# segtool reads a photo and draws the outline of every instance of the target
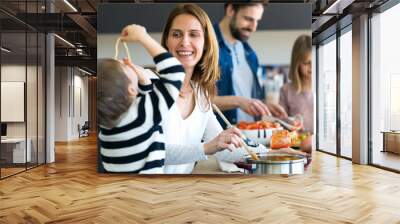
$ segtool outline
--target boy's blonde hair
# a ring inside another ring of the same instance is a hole
[[[120,116],[128,110],[130,106],[137,97],[130,96],[128,92],[128,88],[131,82],[127,76],[122,66],[121,62],[113,59],[99,59],[97,67],[97,108],[98,124],[106,128],[112,128],[116,126],[120,118]]]
[[[293,86],[297,93],[301,92],[303,88],[302,79],[301,75],[299,71],[299,67],[300,63],[302,63],[307,55],[307,54],[311,53],[311,37],[308,35],[300,35],[296,40],[292,49],[291,62],[289,73],[289,78],[291,81]]]

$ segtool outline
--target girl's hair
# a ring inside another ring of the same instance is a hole
[[[300,73],[299,72],[299,66],[304,60],[307,55],[307,54],[311,53],[311,37],[308,35],[300,35],[296,40],[292,49],[291,62],[289,73],[289,77],[296,92],[299,93],[302,91],[302,78]]]
[[[208,107],[210,101],[216,94],[216,83],[220,76],[219,66],[218,62],[219,50],[217,39],[211,22],[207,14],[198,6],[194,4],[179,4],[170,13],[164,28],[161,41],[162,46],[168,49],[166,44],[173,21],[178,15],[187,14],[193,16],[199,21],[203,29],[205,41],[203,54],[200,60],[195,67],[191,79],[195,85],[195,90],[199,96],[203,95],[206,100],[206,107]]]

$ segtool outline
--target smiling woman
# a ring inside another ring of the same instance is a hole
[[[232,153],[227,149],[230,145],[241,146],[240,133],[235,129],[230,129],[223,131],[211,109],[210,102],[216,91],[216,82],[219,78],[218,55],[218,47],[216,37],[210,21],[207,15],[199,6],[192,4],[183,4],[175,7],[171,12],[168,18],[163,32],[161,41],[163,46],[182,63],[186,74],[181,90],[181,96],[171,110],[167,118],[162,124],[166,138],[166,173],[175,174],[183,174],[192,173],[196,161],[208,159],[206,155],[211,155],[219,152],[223,158],[232,157]],[[240,155],[244,155],[244,149],[237,148],[233,150]],[[176,130],[181,130],[178,136]]]

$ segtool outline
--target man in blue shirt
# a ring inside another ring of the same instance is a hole
[[[264,102],[264,95],[257,74],[259,63],[256,54],[247,42],[251,34],[256,31],[258,23],[261,20],[264,9],[264,5],[268,1],[264,0],[264,4],[260,2],[256,3],[234,4],[231,3],[225,4],[225,13],[224,17],[219,23],[214,25],[215,30],[219,45],[219,61],[221,72],[221,78],[217,83],[218,93],[213,102],[220,108],[231,123],[236,123],[240,121],[253,121],[263,115],[270,115],[270,112],[277,116],[281,116],[285,111],[278,105],[266,105]]]

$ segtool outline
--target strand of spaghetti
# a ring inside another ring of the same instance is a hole
[[[114,59],[117,60],[118,60],[119,50],[119,45],[121,41],[121,38],[119,37],[116,42],[115,47],[115,54]],[[126,53],[127,56],[130,63],[132,61],[131,58],[129,51],[129,49],[126,43],[124,41],[123,43]]]
[[[120,39],[119,37],[116,41],[115,46],[115,54],[114,59],[117,60],[118,60],[119,48],[118,50],[119,47]]]

